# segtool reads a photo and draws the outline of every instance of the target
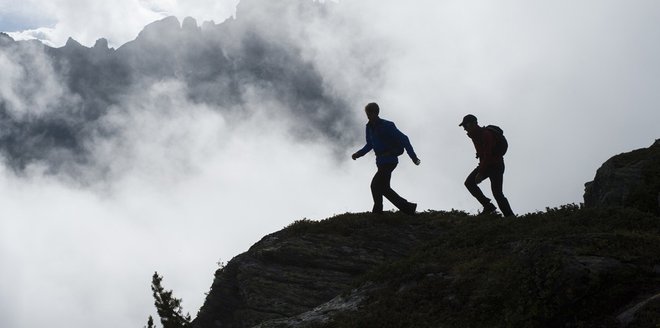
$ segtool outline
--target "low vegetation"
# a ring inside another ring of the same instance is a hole
[[[423,245],[406,259],[385,265],[363,277],[357,284],[371,283],[381,286],[357,312],[344,313],[328,326],[345,327],[621,327],[617,315],[645,298],[660,292],[660,218],[652,214],[629,209],[584,209],[574,204],[527,215],[514,219],[503,219],[495,217],[477,218],[458,212],[428,212],[417,219],[434,221],[447,231],[435,240]],[[630,327],[655,327],[660,321],[657,301],[648,306],[630,323]]]

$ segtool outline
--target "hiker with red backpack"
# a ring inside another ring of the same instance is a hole
[[[419,165],[420,161],[413,149],[408,137],[399,130],[398,130],[393,122],[379,118],[379,106],[375,103],[370,103],[364,108],[368,119],[366,126],[366,145],[351,156],[353,160],[363,156],[373,149],[376,155],[377,171],[372,180],[371,185],[371,190],[374,202],[372,213],[383,213],[383,197],[386,198],[400,210],[405,213],[410,215],[414,215],[416,210],[417,204],[409,202],[397,194],[390,186],[391,174],[398,164],[398,156],[403,154],[404,148],[415,165]]]
[[[508,147],[508,143],[501,128],[493,125],[489,125],[484,127],[479,126],[477,119],[473,114],[467,114],[459,125],[462,126],[473,143],[476,150],[476,155],[479,160],[478,167],[471,172],[465,181],[465,186],[469,191],[481,204],[483,208],[479,215],[487,215],[495,212],[496,208],[492,203],[490,199],[486,197],[479,187],[478,184],[486,179],[490,179],[492,193],[502,213],[506,217],[510,217],[515,216],[506,197],[503,195],[503,177],[505,169],[503,157],[506,152]]]

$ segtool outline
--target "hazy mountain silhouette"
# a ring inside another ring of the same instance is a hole
[[[107,40],[101,39],[90,49],[71,39],[62,48],[52,48],[35,41],[16,42],[6,35],[0,36],[0,54],[11,62],[15,74],[8,77],[9,84],[0,89],[0,150],[11,167],[20,172],[33,163],[43,164],[48,172],[75,174],[75,165],[85,165],[90,159],[91,140],[114,137],[117,128],[103,124],[102,118],[121,107],[130,107],[130,95],[139,93],[155,83],[170,80],[183,81],[187,101],[208,105],[217,110],[227,112],[232,119],[240,119],[251,97],[262,97],[278,104],[275,108],[264,106],[258,110],[278,111],[275,116],[296,117],[292,133],[304,140],[328,140],[337,147],[355,139],[355,135],[344,131],[357,131],[346,101],[327,87],[323,77],[312,62],[303,56],[304,40],[299,37],[309,23],[326,20],[334,5],[300,0],[277,1],[243,0],[238,6],[236,16],[218,24],[206,22],[200,26],[193,18],[185,18],[181,24],[174,16],[147,25],[136,39],[116,49],[109,48]],[[286,20],[296,21],[288,25]]]

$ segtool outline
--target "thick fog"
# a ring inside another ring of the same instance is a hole
[[[375,168],[372,154],[353,162],[349,155],[364,145],[364,104],[376,100],[381,106],[381,117],[392,120],[409,136],[423,164],[417,167],[404,154],[392,180],[395,190],[424,209],[479,211],[479,205],[462,186],[466,175],[476,166],[473,146],[458,124],[465,113],[473,113],[483,124],[501,125],[510,143],[503,189],[516,213],[523,213],[582,200],[583,186],[606,159],[618,153],[651,145],[660,136],[659,77],[660,5],[652,1],[604,1],[533,3],[522,1],[422,1],[407,5],[372,0],[331,2],[250,0],[195,2],[126,0],[105,4],[70,1],[25,1],[23,8],[0,0],[0,28],[16,40],[0,35],[0,203],[0,325],[4,327],[35,327],[45,325],[115,327],[144,326],[148,315],[155,315],[149,283],[154,270],[164,275],[164,286],[183,299],[184,310],[195,314],[211,284],[214,270],[267,234],[301,218],[322,219],[339,213],[368,211],[371,207],[369,184]],[[20,39],[39,38],[43,43]]]

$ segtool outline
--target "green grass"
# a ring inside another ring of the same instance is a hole
[[[650,213],[629,209],[584,209],[573,204],[526,215],[513,219],[503,219],[496,217],[474,217],[462,212],[426,212],[412,218],[393,213],[378,217],[367,214],[345,214],[319,222],[297,221],[284,231],[292,234],[319,231],[349,235],[372,230],[375,239],[385,224],[395,229],[398,224],[411,224],[437,231],[437,236],[422,244],[407,257],[373,270],[355,282],[355,286],[373,284],[380,287],[358,311],[343,314],[325,326],[338,327],[618,327],[615,317],[640,294],[660,289],[660,277],[653,273],[653,267],[660,264],[660,218]],[[657,309],[644,312],[644,320],[660,322]]]

